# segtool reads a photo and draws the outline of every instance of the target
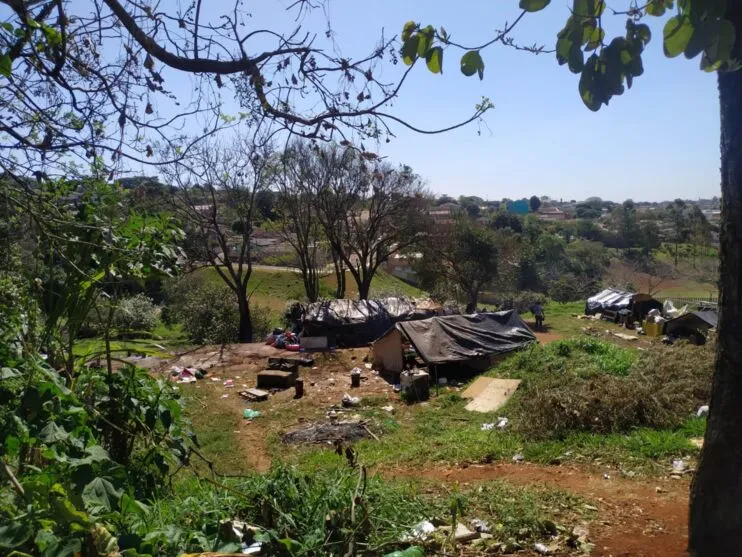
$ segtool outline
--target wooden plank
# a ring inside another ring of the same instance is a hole
[[[268,399],[270,393],[266,391],[254,388],[250,388],[237,393],[242,397],[248,400],[253,401],[263,401]]]
[[[462,393],[461,397],[472,399],[479,395],[495,378],[489,377],[482,377],[480,376]]]
[[[475,396],[465,408],[470,411],[485,412],[494,412],[503,406],[513,394],[520,384],[520,380],[493,378],[480,393]]]

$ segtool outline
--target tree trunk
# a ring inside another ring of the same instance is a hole
[[[342,299],[345,297],[346,281],[345,265],[342,259],[336,250],[332,249],[332,256],[336,277],[337,286],[336,287],[335,297],[338,299]]]
[[[250,343],[253,339],[253,334],[249,304],[246,292],[243,292],[238,295],[239,315],[239,326],[238,341],[241,343]]]
[[[364,275],[363,279],[358,282],[359,300],[366,300],[369,298],[371,281],[373,275]]]
[[[720,246],[720,290],[718,335],[714,378],[708,422],[698,469],[691,490],[689,536],[689,550],[694,557],[707,557],[740,555],[742,548],[742,409],[742,373],[739,368],[742,358],[742,286],[742,254],[739,249],[742,244],[742,114],[742,71],[719,73],[721,128],[721,184],[722,196]],[[742,3],[734,1],[728,4],[728,18],[735,24],[738,40],[733,58],[739,59],[742,52]]]

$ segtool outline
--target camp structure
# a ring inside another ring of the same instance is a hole
[[[662,304],[648,294],[630,292],[612,288],[608,288],[587,299],[585,309],[585,314],[590,316],[601,312],[604,316],[618,322],[621,315],[630,315],[633,321],[642,321],[652,309],[657,309],[662,310]]]
[[[404,347],[408,342],[428,366],[453,363],[480,364],[489,362],[493,356],[516,350],[536,341],[536,337],[514,309],[500,312],[459,315],[438,316],[422,320],[398,322],[372,345],[374,368],[399,374],[405,366]]]
[[[704,344],[706,340],[706,335],[711,328],[716,328],[718,320],[717,312],[713,310],[698,311],[686,313],[666,322],[664,326],[664,334],[671,338],[686,338],[696,344]]]
[[[369,344],[389,330],[396,322],[429,318],[444,312],[443,307],[428,300],[417,301],[405,298],[386,298],[374,300],[358,300],[342,299],[321,301],[304,306],[301,317],[302,339],[318,338],[327,339],[327,346],[348,347],[356,347]]]

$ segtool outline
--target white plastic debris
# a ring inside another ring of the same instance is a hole
[[[513,461],[516,462],[522,462],[524,459],[524,455],[521,453],[516,453],[512,458]]]
[[[373,364],[369,363],[365,363],[364,366],[365,368],[370,370],[371,368],[372,370]]]
[[[475,531],[482,533],[490,533],[490,529],[486,522],[480,519],[471,519],[471,524]]]
[[[228,394],[224,394],[219,398],[224,399],[225,399],[229,397],[229,395]]]
[[[497,421],[496,426],[499,429],[505,429],[508,427],[509,423],[509,419],[506,417],[498,417]]]
[[[534,550],[538,553],[543,555],[547,555],[550,554],[550,549],[545,545],[541,543],[535,543],[534,546]]]
[[[672,462],[672,474],[680,474],[684,473],[687,469],[687,464],[684,459],[674,459]]]
[[[391,405],[386,406],[382,407],[382,411],[383,410],[391,414],[394,414],[395,412],[395,408]]]
[[[351,370],[350,374],[353,375],[359,375],[359,377],[362,373],[362,371],[360,368],[356,367],[355,367]]]
[[[402,537],[402,541],[408,541],[423,540],[427,538],[429,534],[433,533],[436,528],[430,521],[424,520],[413,527],[410,532]]]
[[[696,415],[697,417],[701,417],[708,416],[709,412],[709,406],[707,405],[703,405],[698,408]]]
[[[438,385],[439,385],[443,386],[448,384],[448,379],[445,377],[440,377],[438,380]]]
[[[345,393],[342,398],[341,402],[343,407],[356,407],[360,405],[360,398],[351,396]]]
[[[495,423],[483,423],[481,427],[481,430],[484,431],[489,431],[494,429],[495,427]]]

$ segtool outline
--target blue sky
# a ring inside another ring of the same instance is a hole
[[[398,138],[380,150],[391,158],[409,164],[426,178],[432,191],[454,195],[469,194],[491,199],[537,195],[579,200],[594,194],[607,199],[654,200],[719,196],[719,120],[716,76],[698,70],[698,60],[666,59],[662,51],[661,26],[665,20],[646,18],[654,33],[644,57],[645,74],[635,80],[633,88],[596,114],[585,108],[577,92],[578,77],[557,64],[554,54],[536,56],[499,46],[492,47],[483,54],[486,66],[483,82],[459,73],[457,51],[444,53],[444,75],[431,75],[424,66],[417,68],[394,107],[395,114],[423,127],[444,126],[464,118],[483,94],[496,104],[486,118],[487,127],[478,136],[476,125],[438,136],[423,136],[397,128]],[[404,2],[381,0],[372,3],[334,2],[331,15],[337,42],[344,46],[371,42],[381,27],[396,33],[407,19],[444,26],[453,38],[467,44],[481,43],[518,14],[517,0]],[[542,42],[551,48],[569,13],[566,0],[556,0],[542,12],[527,15],[513,34],[525,43]],[[605,15],[609,38],[623,32],[626,17]],[[611,0],[608,5],[619,10],[629,3],[625,0]]]

